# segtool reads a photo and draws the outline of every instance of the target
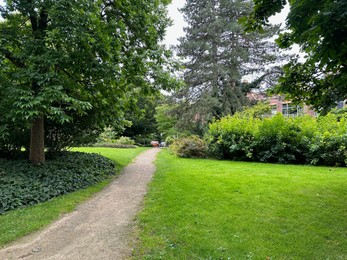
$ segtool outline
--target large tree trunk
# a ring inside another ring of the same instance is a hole
[[[29,159],[32,163],[36,165],[43,164],[45,163],[45,155],[44,148],[45,150],[44,143],[44,118],[42,115],[41,117],[35,118],[32,123],[31,131],[30,148],[30,152]]]

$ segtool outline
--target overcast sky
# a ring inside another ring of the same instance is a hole
[[[176,40],[180,37],[184,36],[184,32],[182,28],[186,26],[186,23],[184,22],[183,15],[177,10],[185,5],[185,0],[172,0],[172,2],[169,7],[168,12],[169,10],[169,15],[173,20],[173,25],[167,29],[167,32],[166,37],[164,43],[169,46],[171,45],[175,45],[179,42]],[[288,5],[281,13],[274,16],[270,18],[270,22],[275,24],[284,23],[289,10],[289,9]]]
[[[167,29],[166,37],[165,38],[164,43],[168,46],[172,45],[176,45],[178,43],[177,39],[180,37],[184,36],[184,32],[183,29],[186,25],[185,21],[184,23],[183,15],[177,10],[185,5],[185,0],[172,0],[172,2],[169,7],[168,12],[169,10],[169,15],[173,20],[173,25]],[[284,23],[286,15],[287,15],[289,9],[287,5],[287,8],[280,13],[269,19],[273,23]],[[0,4],[3,4],[3,0],[0,0]]]
[[[167,29],[167,32],[166,37],[164,43],[169,46],[171,45],[175,45],[179,42],[176,40],[180,37],[184,36],[184,34],[183,27],[187,25],[184,21],[183,16],[178,10],[178,9],[183,7],[185,3],[185,0],[172,0],[172,2],[168,9],[169,13],[169,15],[173,21],[173,25]]]

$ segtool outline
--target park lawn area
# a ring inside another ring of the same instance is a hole
[[[43,203],[7,212],[6,214],[0,215],[0,247],[16,239],[38,230],[51,223],[65,213],[73,211],[78,205],[91,197],[96,193],[100,191],[112,181],[113,177],[109,179],[101,182],[93,186],[64,195]],[[148,148],[125,149],[123,148],[111,148],[83,147],[81,148],[74,148],[73,151],[97,153],[116,161],[117,174],[139,154]]]
[[[138,238],[133,255],[133,259],[306,259],[347,259],[347,168],[339,168],[285,165],[178,158],[166,151],[159,154],[157,161],[157,171],[144,204],[144,209],[138,216],[139,227],[137,233]]]
[[[91,153],[96,153],[104,156],[116,162],[116,167],[118,172],[120,171],[127,165],[138,155],[142,152],[150,148],[146,147],[130,148],[119,148],[97,147],[79,147],[77,148],[73,148],[72,151],[75,151]]]

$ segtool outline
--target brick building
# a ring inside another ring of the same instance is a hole
[[[306,115],[316,116],[317,114],[316,112],[312,110],[309,106],[305,105],[295,105],[291,102],[293,101],[285,100],[282,96],[278,95],[274,95],[270,97],[269,97],[263,93],[258,93],[252,92],[247,95],[247,97],[252,101],[267,101],[271,107],[271,112],[274,116],[277,113],[281,113],[286,116],[289,117],[294,117],[299,115],[308,114]]]
[[[305,114],[306,115],[315,116],[318,114],[308,106],[306,105],[294,105],[291,101],[285,100],[282,96],[276,95],[271,97],[268,100],[271,107],[271,112],[272,114],[281,113],[286,116],[291,117],[293,117]]]

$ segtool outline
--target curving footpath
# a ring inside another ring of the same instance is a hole
[[[122,259],[130,256],[131,250],[128,245],[129,240],[129,236],[134,226],[134,218],[142,202],[147,190],[147,186],[155,170],[154,161],[156,156],[160,149],[155,148],[146,151],[138,156],[135,161],[126,167],[121,175],[102,191],[94,197],[78,207],[74,212],[65,215],[60,219],[41,231],[25,237],[0,250],[0,259],[75,259]]]

